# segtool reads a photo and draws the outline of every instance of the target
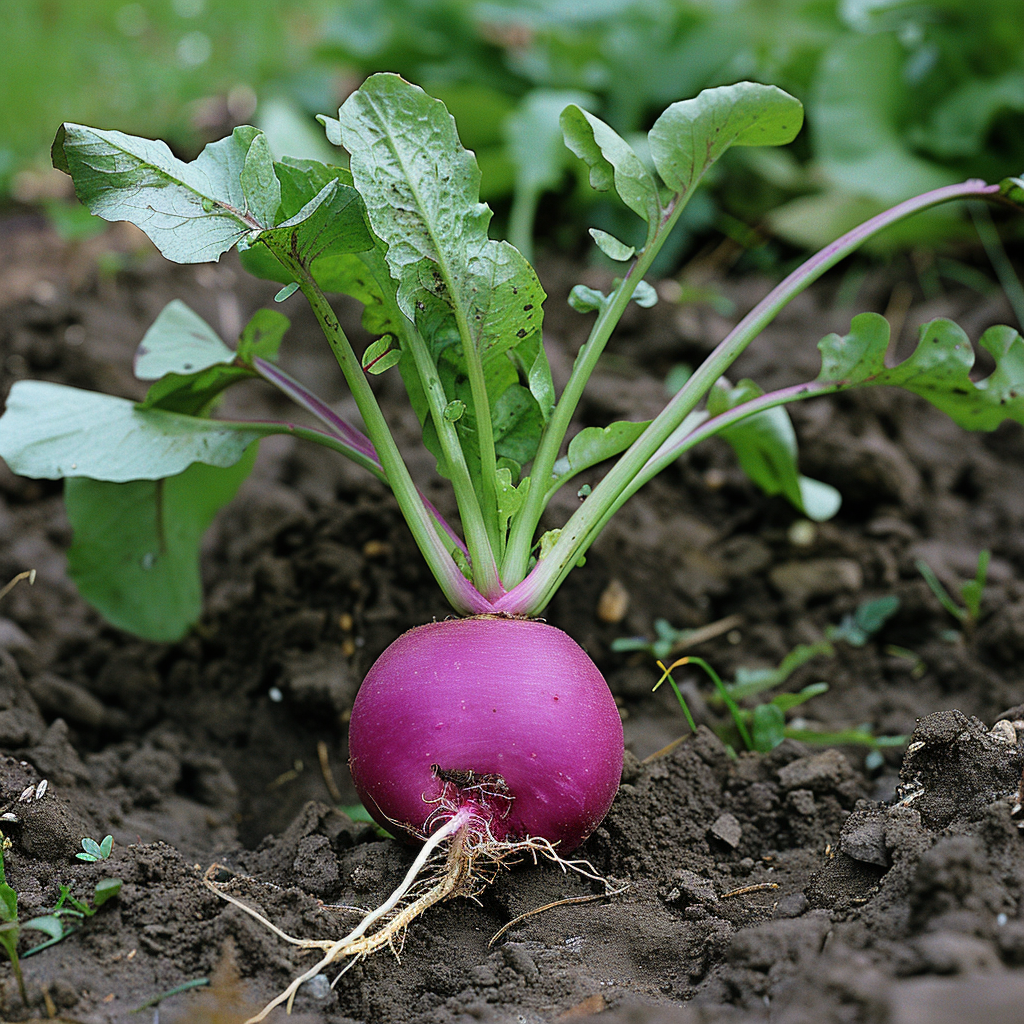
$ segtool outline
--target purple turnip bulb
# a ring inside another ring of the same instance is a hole
[[[482,616],[424,624],[400,636],[372,666],[357,695],[350,722],[350,766],[356,789],[370,813],[384,827],[418,839],[459,811],[470,809],[477,841],[504,843],[534,838],[556,844],[559,855],[574,849],[596,828],[610,807],[620,781],[623,759],[623,733],[620,716],[605,680],[587,654],[565,633],[538,620]]]

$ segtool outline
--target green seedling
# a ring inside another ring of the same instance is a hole
[[[81,842],[84,851],[75,854],[78,859],[89,862],[94,862],[109,858],[113,844],[113,839],[112,835],[107,835],[100,844],[89,838],[83,838]]]
[[[28,1000],[20,961],[62,940],[77,929],[65,919],[80,920],[93,916],[101,906],[120,892],[122,884],[120,879],[109,878],[100,880],[95,886],[91,905],[71,896],[70,887],[62,885],[57,903],[49,913],[22,922],[18,920],[18,895],[6,880],[4,854],[11,846],[10,840],[0,834],[0,944],[10,960],[22,1000],[27,1006]],[[48,940],[19,955],[18,946],[21,933],[32,930],[39,931],[49,936]]]
[[[963,583],[960,589],[961,605],[956,603],[929,565],[919,558],[914,564],[932,592],[944,609],[961,623],[966,634],[972,633],[980,618],[983,593],[986,582],[991,553],[987,550],[982,550],[978,557],[975,577]]]
[[[795,693],[784,693],[760,702],[752,709],[741,708],[737,702],[763,694],[780,686],[799,668],[818,656],[831,657],[836,654],[831,642],[813,644],[800,644],[787,654],[776,668],[737,669],[735,679],[731,684],[725,684],[707,662],[698,658],[681,658],[666,667],[660,658],[657,663],[663,674],[655,685],[654,691],[668,680],[692,731],[696,728],[692,714],[671,673],[673,669],[691,663],[700,666],[713,681],[715,689],[708,702],[726,705],[742,744],[749,750],[769,751],[787,737],[822,745],[855,744],[876,748],[903,745],[905,737],[876,737],[867,726],[856,729],[833,731],[814,730],[786,724],[785,713],[830,689],[825,682],[812,683]],[[861,646],[898,608],[898,598],[887,597],[864,603],[838,627],[828,627],[829,639],[842,640]],[[627,649],[649,649],[653,644],[643,648],[631,647]]]
[[[23,958],[33,955],[63,940],[78,929],[77,923],[95,915],[101,906],[119,894],[123,884],[120,878],[104,878],[97,882],[93,891],[91,905],[71,895],[69,886],[65,885],[60,886],[60,895],[53,909],[45,915],[34,918],[22,925],[23,928],[34,928],[50,935],[50,939],[30,949],[23,954]]]
[[[22,1001],[27,1006],[28,1000],[17,949],[21,927],[18,921],[18,905],[17,892],[7,883],[4,862],[4,852],[11,847],[10,840],[0,834],[0,943],[9,958],[15,975]]]
[[[697,631],[693,629],[675,629],[666,619],[658,617],[652,622],[656,637],[653,641],[643,637],[621,637],[612,641],[610,648],[615,653],[626,653],[640,651],[647,652],[660,661],[668,658],[677,644],[683,644]]]
[[[900,609],[900,599],[893,594],[884,597],[863,602],[851,613],[845,615],[839,625],[827,625],[825,635],[828,640],[836,642],[841,641],[855,647],[863,647],[874,634],[879,631],[890,618]]]

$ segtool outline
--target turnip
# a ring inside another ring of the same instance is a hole
[[[433,824],[469,807],[474,817],[464,828],[474,844],[543,837],[564,853],[575,849],[604,818],[619,785],[623,756],[623,735],[619,713],[602,675],[581,648],[562,631],[536,620],[484,616],[426,624],[403,635],[386,650],[367,674],[353,708],[349,732],[350,766],[355,786],[369,812],[386,828],[422,838]]]
[[[257,1017],[293,997],[299,985],[331,962],[392,944],[414,917],[439,899],[480,888],[480,867],[523,853],[563,859],[595,829],[613,800],[622,764],[622,730],[613,699],[595,666],[571,639],[536,619],[619,507],[642,485],[706,437],[718,433],[733,445],[746,472],[769,494],[781,494],[810,518],[826,519],[838,509],[838,491],[800,475],[786,403],[866,385],[898,385],[925,397],[967,428],[992,430],[1006,417],[1024,421],[1024,340],[1009,327],[991,327],[979,340],[996,364],[987,380],[972,380],[973,348],[963,331],[947,319],[925,325],[916,351],[899,365],[887,366],[888,322],[874,313],[855,316],[848,335],[821,339],[822,369],[816,380],[765,394],[750,380],[732,386],[722,375],[791,299],[871,236],[913,213],[956,199],[987,198],[1020,206],[1024,179],[948,185],[900,203],[842,236],[785,278],[735,326],[653,420],[583,428],[565,443],[587,381],[630,300],[649,306],[658,295],[644,278],[706,172],[729,147],[788,144],[803,123],[800,102],[775,87],[746,83],[719,87],[668,106],[649,131],[643,159],[601,119],[572,104],[560,116],[567,147],[587,164],[593,188],[615,192],[642,223],[633,246],[593,228],[594,241],[623,271],[608,294],[577,285],[568,300],[576,311],[598,314],[560,395],[556,394],[541,335],[544,290],[520,251],[488,236],[490,210],[479,201],[480,173],[443,105],[396,75],[372,75],[324,125],[330,142],[349,150],[349,170],[308,160],[273,160],[263,133],[244,125],[185,164],[158,142],[72,124],[62,125],[53,145],[54,165],[72,175],[79,198],[94,214],[139,225],[167,257],[183,264],[213,260],[236,245],[248,270],[282,284],[278,302],[301,290],[324,332],[363,420],[365,435],[274,363],[288,321],[279,313],[261,309],[232,350],[182,302],[167,306],[140,344],[135,374],[154,383],[141,404],[33,380],[15,383],[0,423],[0,453],[17,473],[67,480],[65,496],[75,536],[68,563],[79,588],[113,623],[159,641],[180,638],[200,616],[198,553],[203,529],[249,471],[259,438],[279,432],[315,441],[352,459],[390,487],[421,553],[459,619],[425,625],[400,637],[372,668],[353,708],[350,730],[353,779],[375,819],[423,845],[395,893],[337,942],[287,937],[251,908],[244,908],[288,941],[324,954]],[[367,375],[398,371],[441,475],[450,482],[464,536],[421,495],[379,405]],[[208,416],[226,386],[261,377],[298,403],[319,425],[216,420]],[[346,292],[365,304],[364,326],[379,338],[357,355],[326,296]],[[559,528],[539,533],[553,494],[573,482],[580,504]],[[615,462],[593,487],[579,478],[610,459]]]

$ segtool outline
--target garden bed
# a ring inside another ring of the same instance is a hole
[[[400,951],[358,963],[332,988],[316,982],[299,992],[293,1021],[418,1023],[566,1021],[609,1010],[607,1021],[820,1022],[1017,1021],[1024,994],[1024,843],[1015,809],[1023,759],[1024,679],[1024,433],[1011,423],[988,435],[967,434],[911,394],[861,391],[795,409],[803,472],[839,487],[845,504],[833,522],[808,528],[782,499],[767,499],[746,482],[725,445],[708,445],[658,478],[624,508],[548,608],[546,619],[574,636],[603,669],[622,710],[628,752],[621,790],[609,816],[581,851],[623,894],[557,906],[494,933],[527,910],[601,891],[555,867],[526,864],[499,875],[479,899],[447,902],[413,924]],[[413,853],[336,809],[356,802],[345,764],[345,720],[365,669],[402,630],[450,613],[384,487],[332,454],[272,437],[238,499],[217,519],[203,565],[209,604],[200,626],[180,644],[145,644],[107,626],[79,599],[63,565],[69,534],[58,483],[24,480],[0,469],[0,579],[35,568],[35,586],[19,585],[0,603],[0,788],[8,881],[18,893],[22,920],[53,907],[63,883],[84,899],[101,877],[123,878],[123,891],[67,939],[23,961],[32,1006],[23,1007],[10,968],[0,964],[0,1019],[141,1020],[129,1012],[176,986],[213,976],[214,985],[173,995],[159,1005],[159,1021],[244,1021],[312,961],[202,886],[207,866],[220,863],[218,879],[292,935],[330,937],[392,890]],[[0,221],[0,386],[29,376],[141,398],[129,362],[142,333],[167,301],[181,297],[229,338],[274,292],[238,272],[232,259],[198,269],[165,265],[124,224],[87,243],[64,244],[34,216]],[[818,642],[866,599],[896,595],[900,610],[861,648],[843,643],[797,670],[787,690],[824,679],[831,689],[799,709],[810,726],[912,736],[913,743],[868,759],[866,747],[819,748],[788,739],[770,753],[733,756],[707,726],[722,722],[704,678],[675,673],[703,725],[694,737],[668,688],[650,692],[659,675],[651,655],[612,652],[616,637],[652,634],[656,617],[688,629],[739,616],[730,629],[692,649],[723,673],[775,665],[798,644]],[[792,304],[735,368],[771,388],[815,375],[817,339],[869,307],[903,320],[901,352],[924,320],[951,315],[975,339],[989,324],[1012,321],[1001,295],[956,291],[921,297],[918,280],[893,270],[868,275],[852,308],[835,308],[840,277],[827,280]],[[696,363],[770,285],[746,278],[716,285],[735,312],[667,303],[629,313],[583,403],[581,425],[646,418],[664,403],[664,379],[676,363]],[[564,379],[589,322],[564,304],[579,268],[540,264],[549,297],[545,332],[557,384]],[[980,549],[993,552],[979,624],[968,632],[939,605],[914,563],[923,558],[953,592],[974,573]],[[341,404],[315,325],[296,299],[288,369]],[[376,386],[431,501],[452,515],[445,489],[426,482],[433,467],[397,383],[385,373]],[[225,415],[284,416],[277,398],[255,385],[228,396]],[[111,858],[91,865],[74,859],[83,837],[115,837]],[[345,301],[338,310],[357,338],[358,307]]]

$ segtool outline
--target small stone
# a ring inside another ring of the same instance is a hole
[[[605,588],[600,596],[597,609],[597,616],[600,621],[611,624],[619,623],[624,619],[628,610],[630,597],[627,590],[620,580],[612,579]]]
[[[1016,731],[1012,722],[1002,720],[995,723],[989,733],[990,738],[997,742],[1008,744],[1015,744],[1017,740]]]
[[[733,849],[737,848],[742,838],[742,828],[736,817],[727,812],[720,815],[712,825],[710,829],[711,834],[725,843]]]
[[[830,791],[854,776],[848,761],[839,750],[829,749],[818,754],[807,756],[793,761],[778,770],[779,781],[785,790],[805,789],[815,792]]]
[[[314,999],[320,1001],[324,1000],[330,997],[331,993],[331,987],[330,980],[322,972],[309,979],[302,987],[303,991]]]
[[[839,558],[819,558],[800,561],[791,561],[775,567],[769,573],[770,581],[781,594],[799,605],[811,597],[830,596],[846,592],[859,592],[863,587],[863,573],[859,564],[851,559]]]
[[[806,817],[814,816],[817,809],[813,794],[808,789],[798,789],[790,792],[787,796],[787,803],[799,814]]]
[[[840,851],[855,860],[885,868],[889,867],[891,863],[885,840],[885,822],[882,815],[871,811],[854,811],[845,824],[839,840]]]
[[[673,875],[673,887],[665,897],[666,902],[673,903],[683,902],[687,904],[697,903],[706,904],[713,904],[718,902],[718,898],[711,881],[685,869],[681,869]]]
[[[810,905],[806,896],[801,892],[794,892],[780,898],[773,913],[773,917],[777,919],[789,919],[798,917],[807,911]]]

